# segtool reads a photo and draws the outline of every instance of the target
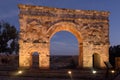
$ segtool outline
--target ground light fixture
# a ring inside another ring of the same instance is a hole
[[[24,71],[22,70],[18,70],[14,72],[10,75],[19,76],[17,75],[22,75]]]
[[[72,75],[72,71],[70,70],[67,72],[71,79],[72,80],[73,80]]]
[[[98,72],[95,70],[93,70],[92,73],[95,74]]]
[[[23,72],[24,71],[20,70],[19,69],[18,74],[22,74]]]
[[[115,70],[111,70],[111,73],[114,74],[115,72]]]
[[[72,71],[68,71],[68,74],[71,75],[72,73]]]

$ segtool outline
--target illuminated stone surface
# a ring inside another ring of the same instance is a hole
[[[109,12],[102,11],[88,10],[72,10],[66,9],[52,8],[39,6],[25,5],[19,4],[20,14],[19,13],[20,29],[20,37],[19,42],[20,46],[19,55],[19,66],[22,67],[31,67],[32,65],[32,55],[34,52],[38,52],[39,54],[39,67],[42,68],[49,68],[50,58],[50,40],[53,35],[57,32],[65,30],[66,31],[70,32],[74,35],[75,35],[78,41],[79,48],[79,52],[78,67],[86,68],[90,68],[93,67],[93,54],[97,54],[100,56],[99,58],[99,67],[104,68],[105,66],[104,61],[108,61],[109,53],[108,55],[109,43],[109,22],[108,18],[109,16]],[[97,60],[98,60],[98,59],[94,59]]]

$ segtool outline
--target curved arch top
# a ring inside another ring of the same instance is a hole
[[[48,28],[47,35],[49,35],[49,39],[51,39],[52,36],[56,33],[60,31],[67,31],[73,34],[78,40],[78,42],[82,42],[82,37],[79,31],[78,29],[77,31],[77,27],[79,27],[79,25],[77,25],[71,22],[61,22],[53,24],[49,29]]]

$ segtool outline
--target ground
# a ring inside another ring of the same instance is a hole
[[[76,80],[107,80],[107,78],[109,78],[108,80],[110,80],[118,73],[114,72],[116,73],[111,73],[109,70],[109,74],[105,73],[108,71],[105,69],[96,69],[97,72],[94,75],[92,71],[94,70],[92,69],[83,69],[77,68],[73,69],[69,68],[65,68],[61,67],[63,68],[58,67],[53,69],[47,69],[47,70],[36,68],[32,67],[34,68],[24,69],[22,69],[17,66],[18,65],[17,61],[18,63],[18,58],[13,58],[12,56],[12,59],[17,59],[16,60],[16,64],[15,61],[13,66],[13,62],[12,64],[11,62],[12,65],[8,64],[10,65],[5,64],[7,65],[3,64],[5,65],[0,65],[0,80],[71,80],[69,79],[73,80],[71,79]],[[62,62],[59,62],[65,60],[64,62],[70,62],[72,58],[73,60],[74,58],[74,62],[76,58],[75,56],[73,57],[69,56],[53,56],[51,58],[56,61],[51,62],[53,63],[52,64],[60,63]],[[117,77],[116,76],[114,80],[120,80],[120,78],[119,73]],[[71,71],[71,74],[68,74],[68,71]],[[62,57],[62,59],[61,61],[61,57]],[[63,64],[65,63],[62,63],[62,65]],[[15,60],[13,60],[14,62]],[[58,64],[57,66],[59,66]]]

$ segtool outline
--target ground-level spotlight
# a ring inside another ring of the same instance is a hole
[[[22,74],[24,72],[20,70],[19,69],[18,74]]]
[[[93,69],[92,73],[95,74],[98,72],[94,70]]]
[[[71,75],[72,73],[72,71],[68,71],[68,74]]]
[[[72,80],[73,80],[72,75],[72,71],[69,70],[68,73],[71,79]]]
[[[23,75],[24,70],[23,72],[23,70],[18,70],[14,72],[11,74],[15,76],[22,75]]]
[[[115,71],[116,70],[111,70],[111,74],[112,72],[114,75]]]

